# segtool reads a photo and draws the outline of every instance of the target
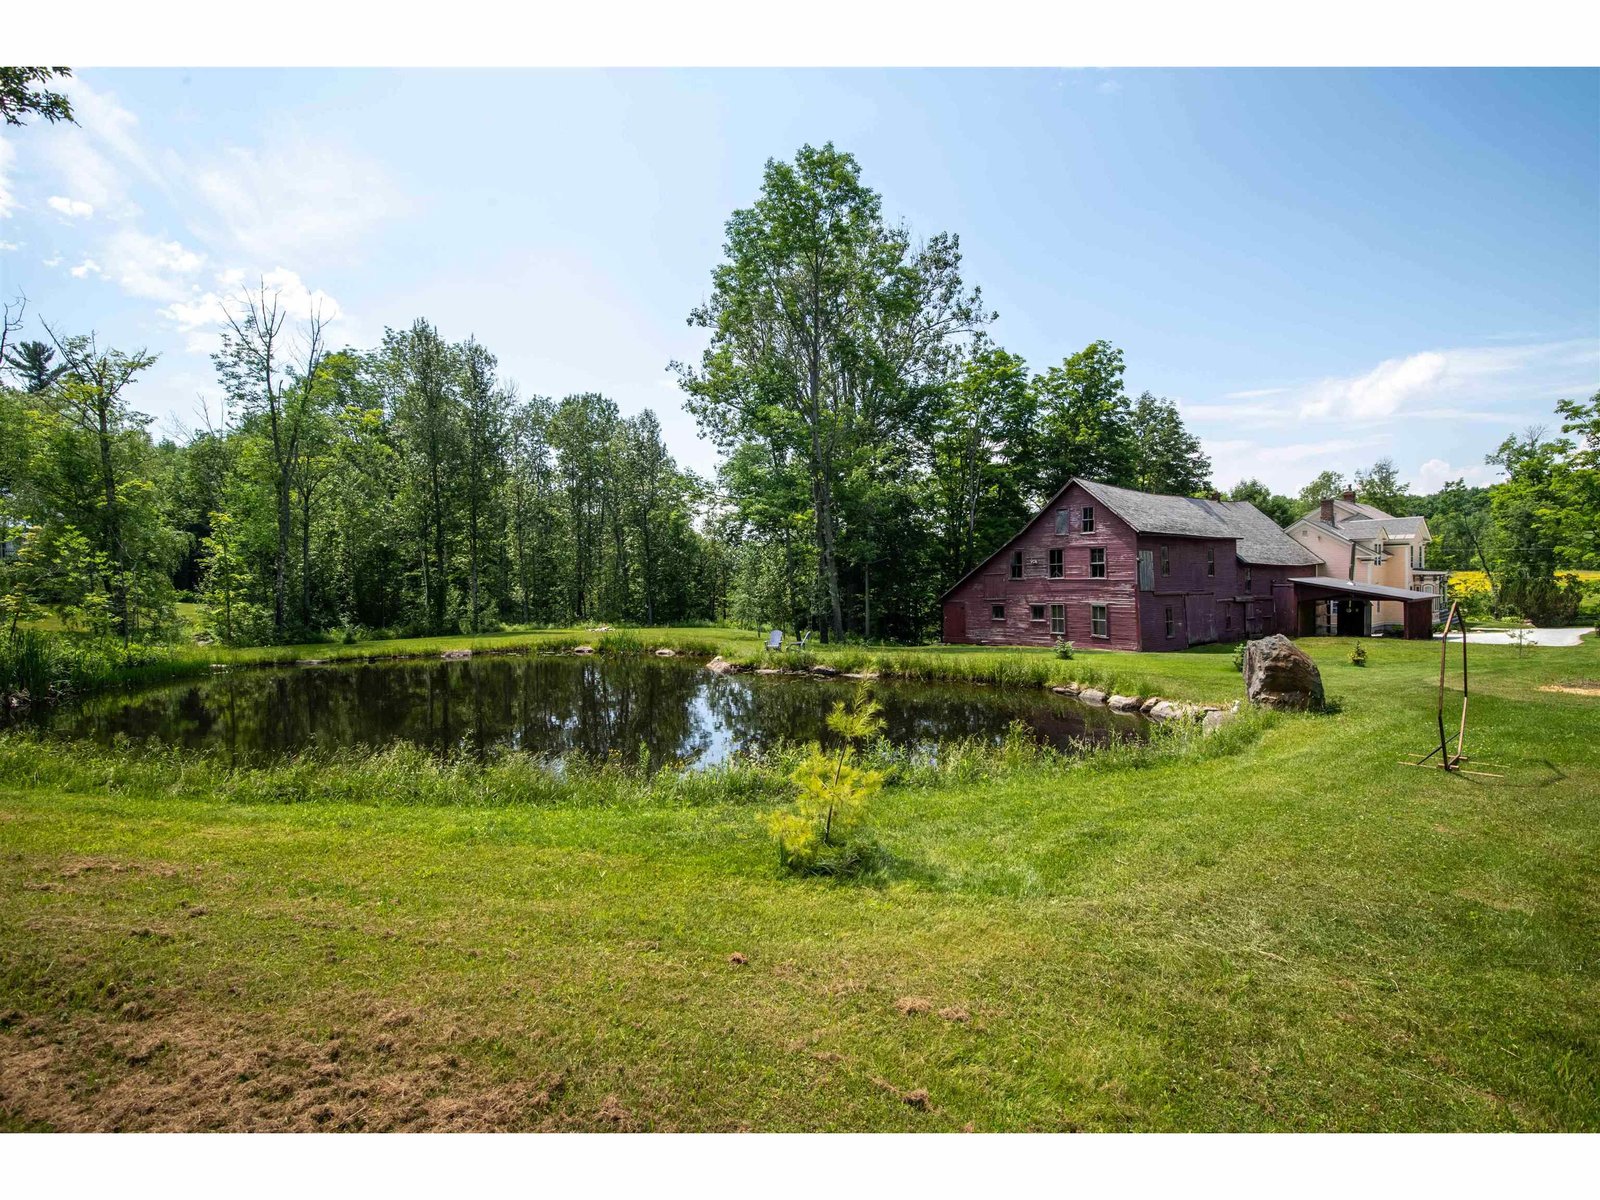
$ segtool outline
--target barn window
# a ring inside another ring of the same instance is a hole
[[[1162,576],[1170,576],[1171,572],[1170,567],[1170,560],[1169,547],[1163,544],[1160,548],[1160,572]]]
[[[1053,578],[1062,578],[1064,574],[1063,561],[1063,551],[1060,547],[1048,550],[1048,577]]]
[[[1107,578],[1106,559],[1106,551],[1102,548],[1090,549],[1090,578]]]
[[[1165,606],[1165,636],[1172,639],[1175,630],[1174,613],[1172,606]]]
[[[1100,638],[1108,637],[1108,624],[1107,605],[1091,605],[1091,630],[1092,636]]]
[[[1210,547],[1207,551],[1207,576],[1215,577],[1215,549]]]
[[[1010,577],[1013,579],[1019,579],[1023,578],[1023,551],[1019,549],[1012,552],[1010,568]]]
[[[1046,606],[1042,604],[1035,604],[1030,606],[1030,620],[1037,622],[1041,622],[1045,620],[1046,614]]]
[[[1059,536],[1065,536],[1069,531],[1069,514],[1067,509],[1061,509],[1056,512],[1055,533]]]
[[[1250,593],[1253,589],[1252,569],[1247,565],[1244,572],[1244,590]]]
[[[1064,636],[1066,632],[1065,606],[1061,604],[1051,604],[1050,609],[1051,633],[1057,636]]]
[[[1081,530],[1085,533],[1090,533],[1095,531],[1095,514],[1093,506],[1083,506],[1081,514]]]
[[[993,621],[1004,621],[1005,617],[1005,606],[1002,604],[996,604],[991,606],[991,613]]]

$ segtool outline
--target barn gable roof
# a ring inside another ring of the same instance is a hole
[[[1139,492],[1080,478],[1075,481],[1139,533],[1205,538],[1235,538],[1237,558],[1249,565],[1310,566],[1322,560],[1285,533],[1273,520],[1247,501],[1233,502]]]
[[[1237,557],[1247,565],[1313,566],[1323,561],[1288,535],[1272,519],[1248,502],[1217,501],[1141,492],[1074,476],[1000,548],[977,564],[942,594],[942,601],[998,557],[1055,505],[1075,482],[1137,533],[1235,540]]]

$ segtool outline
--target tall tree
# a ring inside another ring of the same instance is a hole
[[[255,294],[245,290],[238,306],[225,309],[228,327],[213,361],[229,397],[246,420],[257,419],[264,427],[276,516],[273,586],[273,628],[279,634],[286,628],[290,546],[293,539],[293,490],[306,435],[323,392],[318,383],[325,353],[321,312],[314,309],[304,322],[297,338],[284,333],[287,315],[277,291],[269,293],[263,280]]]
[[[1075,475],[1118,486],[1136,486],[1138,447],[1133,435],[1130,406],[1123,382],[1125,367],[1123,351],[1100,339],[1036,378],[1043,428],[1044,493],[1051,495]]]
[[[1412,515],[1413,499],[1407,486],[1400,479],[1398,469],[1391,457],[1380,458],[1369,470],[1358,470],[1355,475],[1355,489],[1359,501],[1394,516]]]
[[[57,353],[51,345],[35,340],[19,343],[16,349],[5,354],[4,360],[22,380],[24,390],[31,394],[40,394],[61,378],[67,369],[65,362],[52,365]]]
[[[713,270],[711,299],[691,312],[690,324],[711,331],[699,370],[678,367],[688,406],[709,436],[728,449],[745,439],[768,444],[779,458],[793,453],[806,472],[814,521],[817,579],[832,635],[845,628],[840,566],[841,488],[856,455],[904,423],[905,408],[927,401],[924,386],[944,375],[955,340],[988,319],[960,282],[958,245],[944,234],[914,252],[905,231],[884,225],[879,195],[862,183],[856,159],[830,145],[801,147],[793,163],[768,161],[756,204],[735,212],[727,223],[723,262]]]
[[[1226,496],[1231,501],[1241,501],[1248,502],[1270,517],[1280,526],[1287,527],[1304,514],[1300,504],[1294,499],[1276,494],[1258,479],[1251,478],[1239,481]]]
[[[1348,487],[1345,477],[1339,472],[1329,469],[1321,472],[1303,487],[1297,497],[1299,512],[1296,516],[1317,510],[1322,500],[1340,497]]]
[[[485,555],[485,535],[498,517],[497,503],[504,478],[508,413],[512,399],[496,381],[497,358],[474,339],[470,339],[457,350],[461,381],[464,474],[461,483],[466,519],[468,570],[468,619],[471,632],[478,632],[482,608],[480,585]]]
[[[1134,403],[1130,415],[1130,432],[1137,450],[1134,472],[1135,486],[1143,491],[1182,496],[1194,496],[1211,490],[1211,463],[1199,440],[1186,429],[1175,404],[1145,390]]]

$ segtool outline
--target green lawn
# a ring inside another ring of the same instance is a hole
[[[132,765],[0,739],[0,1128],[1092,1129],[1600,1129],[1600,697],[1542,687],[1600,688],[1600,643],[1569,650],[1474,647],[1470,748],[1498,778],[1451,776],[1397,762],[1428,746],[1438,645],[1368,641],[1369,667],[1348,665],[1349,641],[1307,641],[1339,710],[1331,715],[1242,720],[1220,737],[1072,765],[1000,757],[906,777],[879,800],[875,829],[896,864],[873,886],[780,876],[761,821],[782,787],[761,772],[709,782],[569,780],[535,795],[491,776],[346,763],[321,785],[306,766],[236,777],[180,760]],[[1241,694],[1228,652],[1054,657],[1044,652],[933,648],[895,660],[908,669],[1113,680],[1125,690],[1215,701]],[[572,633],[273,651],[291,657],[575,640]],[[638,636],[754,656],[755,636],[695,629]],[[820,655],[857,666],[862,651]]]

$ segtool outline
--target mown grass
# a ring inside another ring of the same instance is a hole
[[[1348,665],[1348,641],[1302,642],[1320,663],[1336,714],[1243,719],[1211,739],[1182,736],[1091,758],[972,748],[897,770],[873,823],[891,866],[865,885],[794,879],[779,873],[759,816],[783,798],[784,757],[694,777],[529,763],[438,763],[401,752],[230,773],[203,759],[53,749],[16,736],[0,741],[0,1116],[11,1127],[874,1129],[1600,1129],[1600,836],[1596,700],[1540,688],[1600,677],[1600,649],[1474,647],[1470,749],[1495,778],[1406,768],[1397,759],[1429,745],[1438,646],[1370,641],[1367,668]],[[1221,654],[1115,656],[1122,689],[1223,701],[1240,681]],[[902,661],[1015,660],[1018,674],[1101,665],[1025,652],[928,650]]]

